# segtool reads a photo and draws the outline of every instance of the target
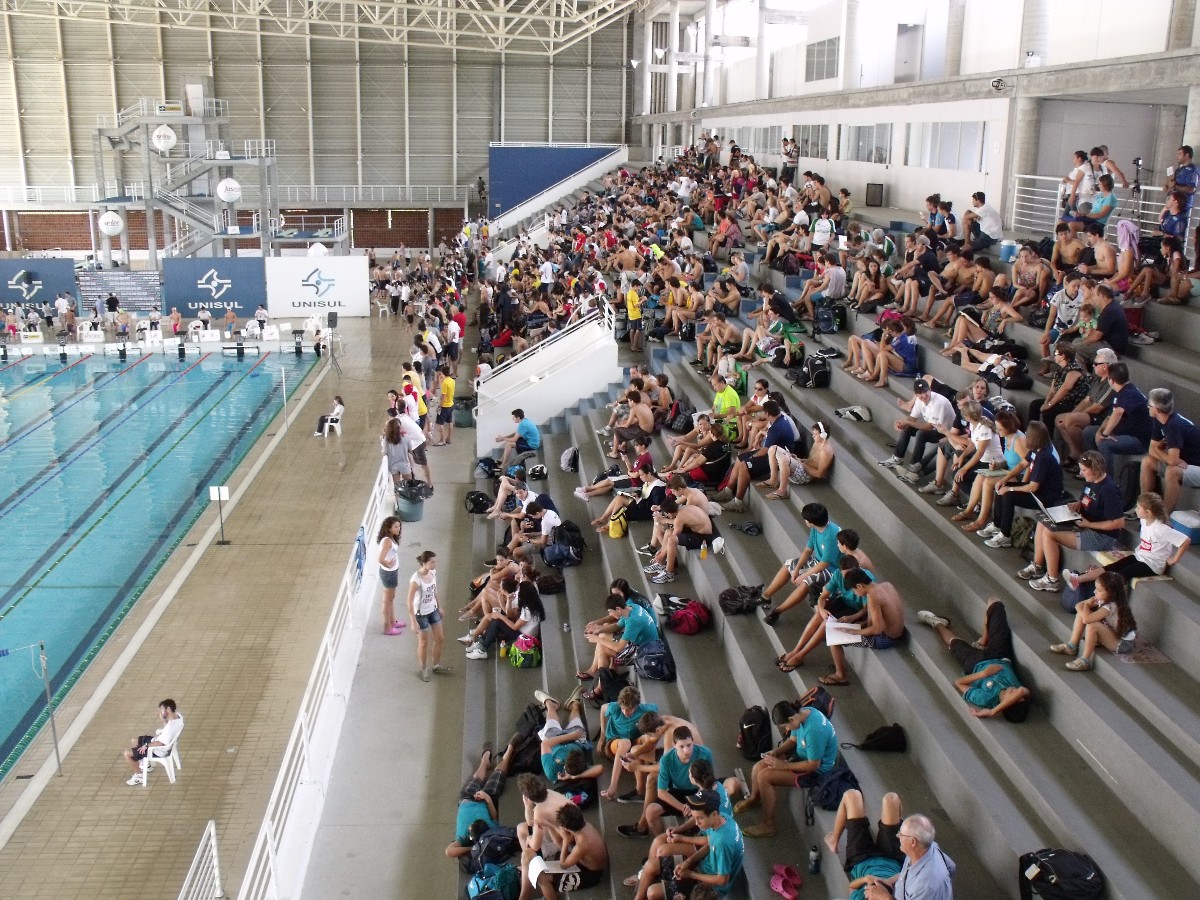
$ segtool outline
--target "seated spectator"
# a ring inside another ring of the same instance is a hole
[[[673,497],[667,497],[660,506],[655,518],[655,531],[650,544],[658,548],[651,563],[643,569],[655,584],[669,583],[675,580],[678,554],[678,549],[698,550],[707,543],[714,552],[722,552],[724,543],[707,509],[688,503],[680,506]]]
[[[600,832],[584,818],[582,810],[575,804],[569,803],[560,807],[556,814],[556,822],[563,840],[558,859],[548,861],[539,854],[527,849],[522,854],[524,873],[527,884],[541,891],[544,900],[556,900],[560,895],[597,886],[601,883],[608,864],[608,849]],[[526,889],[522,883],[522,897]]]
[[[1049,442],[1049,433],[1041,422],[1032,422],[1025,432],[1025,456],[1007,475],[1003,476],[996,488],[996,496],[991,527],[979,529],[976,533],[985,538],[986,545],[993,548],[1011,546],[1012,527],[1017,509],[1038,509],[1038,501],[1048,508],[1060,503],[1064,496],[1062,469]],[[1029,567],[1031,573],[1036,572],[1036,567]],[[1022,577],[1033,578],[1034,573]]]
[[[609,786],[602,794],[605,799],[616,800],[620,795],[620,782],[623,771],[622,758],[628,755],[638,735],[638,722],[645,713],[657,711],[657,705],[643,703],[639,689],[630,685],[621,689],[617,700],[604,705],[601,709],[600,726],[601,741],[597,748],[602,756],[613,759],[613,766]]]
[[[1021,571],[1021,577],[1029,576],[1031,589],[1055,592],[1061,590],[1060,571],[1062,547],[1089,552],[1114,550],[1125,526],[1120,490],[1114,480],[1108,473],[1104,459],[1095,451],[1087,451],[1080,460],[1080,471],[1086,483],[1080,501],[1069,504],[1070,509],[1082,516],[1069,530],[1057,530],[1040,521],[1035,530],[1035,555],[1032,565]],[[989,546],[1006,546],[1003,542],[989,542]]]
[[[896,835],[905,857],[898,875],[883,879],[868,875],[864,895],[865,900],[888,900],[893,897],[902,898],[921,898],[925,900],[950,900],[953,896],[952,880],[956,870],[955,862],[936,844],[934,825],[925,815],[912,815],[905,819]]]
[[[647,784],[642,815],[636,824],[618,826],[618,833],[631,838],[661,835],[665,829],[662,820],[664,814],[687,816],[686,798],[696,791],[690,777],[690,767],[694,761],[707,761],[711,766],[712,754],[710,749],[696,742],[690,728],[681,724],[673,729],[671,743],[658,764],[657,778]]]
[[[1116,295],[1123,297],[1129,295],[1140,257],[1139,252],[1140,233],[1136,223],[1127,219],[1122,219],[1117,224],[1118,253],[1113,273],[1102,282],[1110,287]]]
[[[565,705],[541,690],[534,691],[535,699],[542,704],[546,715],[546,723],[539,731],[541,762],[545,776],[552,784],[563,780],[595,779],[604,773],[600,765],[587,768],[586,759],[591,750],[579,700],[582,688],[578,687],[567,698]],[[566,722],[561,721],[560,714],[564,710],[568,713]],[[582,761],[582,767],[570,766],[571,761]],[[573,754],[578,754],[573,760]]]
[[[1050,266],[1056,281],[1061,284],[1065,282],[1065,277],[1073,273],[1078,274],[1075,267],[1081,260],[1085,245],[1071,229],[1067,222],[1059,222],[1055,228],[1055,242],[1051,253]]]
[[[846,271],[837,264],[836,258],[824,253],[817,255],[817,274],[806,282],[800,296],[793,306],[799,318],[813,319],[815,315],[815,304],[843,299],[847,293]]]
[[[658,639],[658,625],[653,616],[640,605],[629,601],[618,593],[610,593],[605,602],[605,607],[609,615],[619,627],[611,630],[602,628],[589,632],[585,630],[585,640],[594,645],[593,661],[589,667],[576,673],[580,681],[592,681],[601,668],[613,668],[614,658],[631,646],[637,647]],[[584,699],[595,699],[595,693],[591,691],[584,694]]]
[[[1147,455],[1142,460],[1140,480],[1143,492],[1154,489],[1156,477],[1161,477],[1164,514],[1167,519],[1174,512],[1182,487],[1200,488],[1200,428],[1174,409],[1174,399],[1171,390],[1156,387],[1149,392],[1149,411],[1151,419],[1151,437]]]
[[[653,461],[650,451],[651,440],[648,436],[633,440],[634,452],[625,456],[621,461],[625,469],[625,474],[607,475],[589,485],[576,488],[574,492],[575,496],[585,501],[598,496],[603,496],[616,491],[630,491],[639,489],[641,483],[638,473],[642,468],[648,465],[653,469]]]
[[[1017,257],[1011,268],[1011,283],[1013,291],[1010,301],[1011,306],[1016,309],[1028,306],[1036,308],[1042,304],[1051,280],[1051,270],[1038,255],[1036,247],[1029,243],[1024,243],[1019,250]]]
[[[1185,277],[1189,267],[1183,252],[1184,241],[1165,235],[1159,245],[1160,260],[1143,260],[1127,294],[1127,302],[1134,306],[1141,305],[1156,297],[1160,302],[1170,305],[1182,303],[1190,299],[1193,285],[1190,278]],[[1165,286],[1169,288],[1166,296],[1159,296],[1159,290]]]
[[[652,521],[654,509],[658,507],[666,497],[668,487],[654,470],[651,464],[647,463],[638,471],[636,486],[618,492],[610,502],[602,514],[591,521],[598,533],[608,533],[608,522],[622,509],[628,521]]]
[[[498,605],[484,615],[478,626],[458,640],[467,645],[466,658],[470,660],[487,660],[490,647],[499,640],[512,644],[520,634],[540,640],[540,626],[546,615],[543,603],[535,585],[528,581],[522,581],[517,587],[517,600],[515,613]]]
[[[509,546],[516,560],[521,561],[531,551],[539,551],[548,545],[553,535],[554,528],[562,524],[562,519],[555,510],[544,507],[538,501],[532,501],[525,508],[525,514],[530,524],[529,530],[519,532],[514,534]]]
[[[819,591],[830,579],[841,554],[837,544],[837,536],[841,529],[837,524],[831,522],[827,508],[821,503],[807,503],[801,510],[802,519],[809,530],[806,546],[799,556],[784,563],[783,569],[787,570],[787,577],[797,586],[782,603],[768,610],[765,619],[766,624],[774,626],[784,612],[800,603],[812,591]]]
[[[753,837],[769,837],[775,835],[775,817],[777,801],[777,787],[807,787],[814,783],[818,776],[828,774],[835,766],[838,756],[838,743],[834,727],[822,712],[809,707],[799,707],[788,720],[789,737],[774,749],[766,753],[754,766],[751,773],[750,794],[735,805],[735,812],[739,813],[762,804],[763,818],[759,825],[742,829],[745,835]]]
[[[852,788],[843,794],[836,814],[833,829],[823,838],[826,846],[836,857],[840,838],[844,832],[847,838],[844,868],[849,879],[850,900],[864,900],[866,890],[872,879],[886,880],[899,874],[906,854],[901,850],[899,836],[902,807],[899,795],[889,792],[882,798],[876,834],[872,836],[870,822],[866,814],[862,793]]]
[[[709,253],[715,257],[719,250],[741,246],[744,240],[742,232],[733,210],[727,210],[722,216],[715,232],[709,236]]]
[[[952,521],[968,522],[962,529],[969,533],[978,532],[991,522],[993,504],[998,486],[1018,477],[1018,471],[1026,466],[1026,455],[1028,451],[1025,432],[1020,429],[1020,419],[1013,410],[1003,410],[996,414],[996,429],[1004,456],[1002,460],[993,461],[988,467],[978,469],[971,486],[971,493],[964,509],[951,517]]]
[[[952,290],[940,295],[942,300],[936,311],[932,311],[932,303],[937,301],[939,294],[932,292],[922,320],[929,327],[945,327],[950,325],[957,310],[966,310],[976,306],[998,285],[999,280],[991,268],[991,264],[986,258],[975,260],[973,251],[964,247],[959,258],[959,273]]]
[[[711,369],[716,365],[716,348],[723,346],[741,346],[743,330],[735,324],[727,322],[724,310],[714,309],[705,313],[706,329],[696,335],[696,359],[693,363],[694,368]]]
[[[986,203],[986,196],[984,192],[974,192],[971,197],[972,209],[963,214],[963,225],[964,237],[971,250],[978,253],[1002,239],[1003,235],[1002,219],[998,211]]]
[[[802,485],[827,480],[835,458],[834,448],[830,442],[827,426],[822,421],[816,421],[811,428],[812,443],[807,455],[802,458],[791,448],[784,446],[774,446],[768,449],[769,473],[766,480],[758,484],[759,488],[768,492],[764,495],[767,500],[789,499],[790,494],[789,484]]]
[[[1115,572],[1104,572],[1097,577],[1095,584],[1095,595],[1076,604],[1074,621],[1071,634],[1067,641],[1050,646],[1051,652],[1075,657],[1065,665],[1071,671],[1091,671],[1094,667],[1094,653],[1098,643],[1118,655],[1132,652],[1136,635],[1136,622],[1129,604],[1127,583],[1121,575]]]
[[[956,417],[953,405],[949,399],[942,394],[933,392],[927,378],[917,378],[914,383],[914,393],[911,399],[897,398],[897,405],[907,414],[893,423],[898,436],[893,456],[878,463],[886,468],[897,468],[903,466],[910,440],[916,438],[913,454],[913,462],[899,475],[912,482],[918,481],[928,471],[936,453],[936,444],[953,423]]]
[[[958,352],[969,356],[969,343],[979,342],[991,338],[1002,338],[1008,326],[1022,321],[1020,313],[1004,299],[1004,290],[995,286],[980,305],[963,309],[950,334],[950,340],[946,347],[939,352],[942,356],[951,357]]]
[[[924,609],[917,613],[918,620],[934,628],[963,670],[964,676],[956,680],[955,685],[968,705],[970,714],[978,719],[1000,715],[1010,722],[1021,723],[1027,718],[1031,702],[1031,691],[1022,685],[1013,668],[1015,653],[1005,607],[998,597],[990,597],[986,606],[984,627],[976,646],[954,635],[949,620]]]
[[[618,803],[642,803],[646,792],[648,779],[657,776],[662,748],[673,746],[675,730],[682,727],[688,729],[697,744],[704,744],[698,728],[688,720],[675,716],[652,712],[642,715],[637,724],[639,736],[630,751],[620,759],[623,768],[636,776],[634,789],[615,798]]]
[[[938,456],[934,484],[946,484],[946,492],[936,501],[939,506],[956,505],[960,491],[969,489],[979,470],[988,468],[994,463],[1002,463],[1004,457],[993,419],[985,416],[981,405],[973,400],[967,400],[961,407],[963,419],[968,427],[968,438],[952,457],[944,453]],[[954,476],[947,481],[947,475],[952,471]]]
[[[508,465],[508,460],[513,453],[522,454],[538,450],[541,445],[541,438],[540,433],[536,425],[525,417],[523,409],[514,409],[511,414],[516,425],[516,429],[513,433],[497,436],[495,440],[504,447],[500,463],[500,469],[506,469]]]
[[[1083,436],[1085,428],[1102,422],[1111,403],[1112,387],[1108,377],[1109,366],[1119,361],[1116,353],[1107,347],[1096,352],[1091,364],[1093,372],[1088,389],[1088,396],[1079,402],[1073,411],[1059,415],[1054,421],[1054,433],[1061,437],[1066,451],[1063,461],[1064,471],[1077,471],[1078,460],[1084,451]]]
[[[559,792],[551,789],[547,781],[540,775],[525,773],[519,776],[518,781],[525,817],[516,829],[522,848],[521,868],[524,873],[533,856],[541,852],[548,842],[561,851],[567,842],[557,818],[558,811],[565,806],[573,805],[567,797]],[[532,886],[522,879],[521,900],[528,900],[532,895]]]
[[[1108,366],[1108,378],[1113,390],[1110,412],[1101,424],[1084,428],[1083,443],[1085,447],[1099,451],[1105,462],[1107,471],[1115,475],[1117,471],[1116,460],[1117,455],[1143,455],[1148,451],[1151,434],[1151,422],[1147,398],[1143,392],[1130,382],[1128,365],[1118,362]]]
[[[1028,420],[1039,419],[1051,430],[1057,418],[1076,409],[1087,396],[1091,380],[1074,348],[1068,341],[1062,340],[1055,344],[1052,363],[1053,373],[1045,400],[1031,401]]]
[[[859,632],[861,640],[853,646],[879,650],[891,648],[905,636],[904,605],[901,597],[891,582],[876,582],[869,574],[860,569],[848,571],[843,577],[844,585],[862,601],[867,614],[865,623]],[[844,648],[840,645],[830,645],[830,652],[834,666],[834,672],[819,678],[821,684],[829,686],[849,685],[850,681],[846,669]]]
[[[444,850],[446,858],[455,859],[468,856],[473,845],[483,833],[499,824],[497,804],[504,787],[515,747],[511,743],[500,760],[492,767],[493,754],[490,745],[484,745],[477,768],[460,790],[456,814],[455,839]]]
[[[637,439],[648,439],[654,430],[654,411],[639,390],[631,390],[625,395],[629,405],[629,413],[622,423],[614,429],[608,458],[613,459],[621,459],[626,444],[630,444]]]
[[[744,849],[742,834],[732,816],[722,813],[721,798],[715,790],[696,792],[688,796],[687,804],[699,832],[699,836],[674,835],[675,840],[661,845],[656,860],[647,863],[647,870],[652,866],[670,883],[670,895],[662,882],[650,884],[639,883],[635,900],[670,900],[681,895],[699,899],[704,892],[711,890],[710,896],[723,896],[729,893],[741,872]],[[686,854],[684,861],[677,866],[672,864],[672,857]]]
[[[848,297],[855,312],[868,313],[873,312],[878,305],[887,302],[888,294],[886,281],[890,273],[882,251],[873,251],[865,260],[860,261],[861,269],[854,279]]]
[[[515,599],[521,567],[519,563],[512,558],[512,551],[505,545],[500,545],[493,564],[488,571],[471,580],[470,589],[475,595],[473,599],[461,607],[459,613],[459,621],[476,623],[495,606],[506,607],[511,602],[515,603]]]
[[[850,371],[861,380],[872,382],[875,388],[887,387],[890,372],[907,377],[916,374],[918,363],[918,345],[913,320],[906,317],[898,321],[894,319],[887,320],[883,326],[883,334],[877,349],[870,344],[863,344],[864,367],[858,372]]]
[[[1096,226],[1104,229],[1117,206],[1117,199],[1114,193],[1115,182],[1112,176],[1106,173],[1102,175],[1096,180],[1097,189],[1089,204],[1080,203],[1076,213],[1063,215],[1062,219],[1074,233]]]
[[[1138,546],[1134,551],[1103,567],[1092,565],[1084,572],[1077,574],[1065,569],[1062,576],[1074,590],[1081,584],[1095,581],[1105,572],[1115,572],[1128,581],[1138,578],[1162,576],[1169,567],[1178,563],[1190,545],[1190,538],[1170,526],[1164,507],[1163,499],[1157,493],[1145,492],[1138,497],[1135,508],[1140,525]]]
[[[674,448],[672,456],[667,465],[659,470],[661,475],[671,475],[677,472],[687,472],[724,459],[724,467],[718,471],[714,466],[711,473],[704,473],[697,480],[707,482],[720,479],[729,466],[727,461],[729,453],[723,431],[713,427],[709,414],[705,413],[699,415],[696,420],[696,426],[691,432],[679,437],[668,437],[667,443]]]
[[[874,581],[874,575],[868,570],[860,570],[857,558],[845,553],[838,562],[836,570],[828,583],[824,585],[818,597],[815,610],[792,650],[776,658],[775,665],[786,674],[803,665],[808,653],[825,643],[826,623],[831,620],[848,624],[859,623],[866,619],[866,614],[861,597],[845,585],[845,576],[852,571],[864,571],[869,581]]]
[[[727,478],[728,490],[732,492],[732,498],[724,501],[724,508],[730,511],[741,512],[745,509],[744,498],[751,482],[767,477],[770,471],[769,451],[778,448],[791,452],[800,436],[799,430],[791,416],[784,412],[776,400],[767,399],[762,407],[769,424],[760,442],[755,441],[751,448],[734,462]],[[723,491],[713,497],[716,502],[720,502]]]
[[[158,709],[159,717],[163,724],[153,735],[144,735],[134,738],[129,749],[125,750],[123,755],[132,774],[125,784],[132,786],[143,785],[149,765],[146,761],[148,757],[163,757],[169,755],[184,727],[184,719],[177,711],[177,705],[173,699],[166,699],[160,702]]]

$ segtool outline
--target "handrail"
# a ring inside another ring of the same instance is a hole
[[[488,373],[487,377],[475,380],[475,387],[511,369],[551,347],[587,324],[599,319],[610,333],[615,332],[615,311],[602,295],[595,300],[597,306],[587,311],[563,328],[541,341],[528,347],[523,351],[507,359]]]
[[[204,831],[192,863],[179,894],[179,900],[218,900],[225,896],[221,883],[215,820],[209,820]]]
[[[358,538],[347,562],[286,749],[238,895],[239,900],[260,900],[298,896],[319,822],[368,617],[375,597],[376,572],[367,562],[366,542],[374,533],[393,495],[392,480],[385,461],[381,465],[361,522]]]
[[[574,172],[494,218],[500,220],[515,214],[520,215],[523,207],[535,211],[528,216],[520,218],[517,223],[502,229],[502,235],[508,235],[515,229],[525,226],[529,220],[539,213],[545,205],[554,201],[545,199],[550,195],[561,191],[563,185],[579,177],[581,171],[602,166],[621,154],[628,154],[628,145],[616,145],[609,153],[580,170]],[[565,145],[549,145],[542,144],[533,146],[567,146]]]
[[[217,217],[212,211],[191,202],[183,196],[164,188],[160,188],[155,191],[155,198],[169,207],[189,216],[213,231],[217,230],[219,223]]]

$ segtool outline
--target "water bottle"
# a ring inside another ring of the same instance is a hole
[[[808,858],[808,864],[807,869],[808,873],[815,875],[820,873],[820,855],[817,846],[813,845],[810,850]]]
[[[563,633],[568,633],[571,631],[571,627],[569,621],[564,621],[562,627]]]
[[[508,643],[502,640],[500,643],[499,652],[500,657],[507,657],[508,653]]]
[[[700,550],[700,559],[703,560],[707,559],[708,555],[708,541],[703,541]]]

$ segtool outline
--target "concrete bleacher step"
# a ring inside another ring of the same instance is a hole
[[[672,374],[676,379],[675,383],[683,389],[694,393],[699,392],[701,397],[707,389],[696,376],[684,367],[677,369],[672,369]],[[1027,667],[1035,670],[1038,678],[1045,674],[1047,681],[1052,678],[1059,679],[1064,678],[1064,674],[1056,669],[1052,674],[1048,669],[1045,661],[1034,658],[1036,654],[1040,652],[1040,646],[1036,649],[1031,649],[1021,658]],[[805,395],[805,399],[815,401],[819,400],[819,404],[814,404],[814,413],[828,419],[832,405],[841,402],[834,398],[829,397],[830,392],[811,392]],[[1185,760],[1172,760],[1169,753],[1161,746],[1154,743],[1154,739],[1150,736],[1149,741],[1154,747],[1153,755],[1157,755],[1161,763],[1168,766],[1184,764]],[[1177,799],[1175,803],[1175,812],[1189,819],[1194,814],[1195,806],[1194,800],[1188,799]],[[836,488],[838,482],[846,479],[839,479],[839,474],[845,469],[854,468],[843,464],[850,460],[845,450],[846,442],[840,442],[843,449],[835,468],[834,480]],[[887,485],[887,490],[877,498],[881,507],[886,509],[892,499],[900,490],[897,486],[899,482],[894,485]],[[895,535],[898,547],[905,551],[911,550],[915,551],[924,547],[924,542],[920,540],[914,540],[909,543],[916,545],[911,548],[905,546],[903,535]],[[764,507],[761,514],[765,517],[770,514],[766,507],[773,509],[778,507],[778,504],[766,504],[759,500],[753,501],[756,514],[759,513],[759,506]],[[906,520],[899,523],[910,535],[913,529],[920,529],[924,525],[915,525],[910,514]],[[1181,780],[1194,785],[1195,781],[1194,771],[1188,771],[1185,765]],[[1149,778],[1151,782],[1157,781],[1153,772],[1141,772],[1135,773],[1129,772],[1130,777],[1143,778]],[[1112,706],[1114,716],[1119,707],[1114,697],[1099,699],[1096,703],[1107,703]],[[928,564],[929,568],[922,571],[937,571],[938,557],[928,560],[921,560],[922,564]],[[874,472],[868,472],[873,477],[866,479],[872,482],[879,481],[888,477],[881,474],[882,470],[876,468]],[[1137,756],[1139,752],[1148,752],[1146,747],[1131,747],[1126,743],[1128,755]],[[863,487],[852,485],[843,485],[837,492],[845,494],[847,487],[860,492]],[[859,495],[854,498],[862,502],[868,502],[872,499],[876,499],[873,494],[869,493],[866,497]],[[936,508],[924,503],[917,503],[914,508],[932,510]],[[876,518],[872,518],[872,529],[876,532],[880,531],[880,523]],[[964,598],[969,591],[970,585],[964,585],[963,597],[958,598],[961,606]],[[917,561],[910,558],[908,552],[902,552],[901,556],[912,564]],[[950,676],[948,671],[944,676],[939,676],[943,682],[948,684]],[[1074,681],[1071,686],[1078,690],[1086,686]],[[967,559],[965,571],[969,572],[972,568],[971,560]],[[1097,728],[1097,723],[1094,722],[1087,726],[1091,729]],[[973,612],[972,618],[980,618],[979,612]],[[869,552],[874,553],[873,545],[867,548]],[[1061,632],[1063,626],[1056,623],[1057,629]],[[1131,723],[1130,727],[1136,732],[1137,726]],[[1113,739],[1120,742],[1119,736],[1112,735]],[[1073,752],[1070,746],[1066,746],[1066,752]],[[1019,622],[1019,617],[1014,616],[1015,625]],[[1018,583],[1010,578],[1011,583],[1015,587]],[[1166,785],[1167,796],[1170,794],[1170,787]],[[1008,585],[997,584],[998,587],[1008,588]],[[1063,716],[1064,719],[1070,719],[1074,717]],[[860,426],[860,428],[869,428],[869,426]],[[948,656],[941,665],[948,661]],[[943,552],[941,547],[939,545],[939,552]],[[697,405],[705,405],[699,401]],[[1042,791],[1049,790],[1049,786]],[[1061,634],[1054,638],[1059,639]],[[1043,674],[1042,669],[1047,669]],[[1131,721],[1128,717],[1125,721]],[[1178,855],[1178,848],[1175,853]],[[908,510],[904,510],[907,515]],[[1012,611],[1010,602],[1010,612]],[[1018,628],[1022,627],[1018,623]],[[1067,724],[1075,724],[1071,722]]]

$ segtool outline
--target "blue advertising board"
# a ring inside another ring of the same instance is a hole
[[[217,258],[167,258],[163,265],[163,312],[167,313],[176,307],[185,318],[193,318],[200,309],[206,307],[214,312],[214,318],[218,319],[230,308],[240,318],[252,317],[260,304],[266,304],[266,285],[264,261],[261,257]]]
[[[53,306],[56,297],[59,293],[68,292],[73,298],[77,296],[77,286],[74,267],[74,260],[57,258],[24,258],[0,260],[0,306],[7,307],[48,302]]]

